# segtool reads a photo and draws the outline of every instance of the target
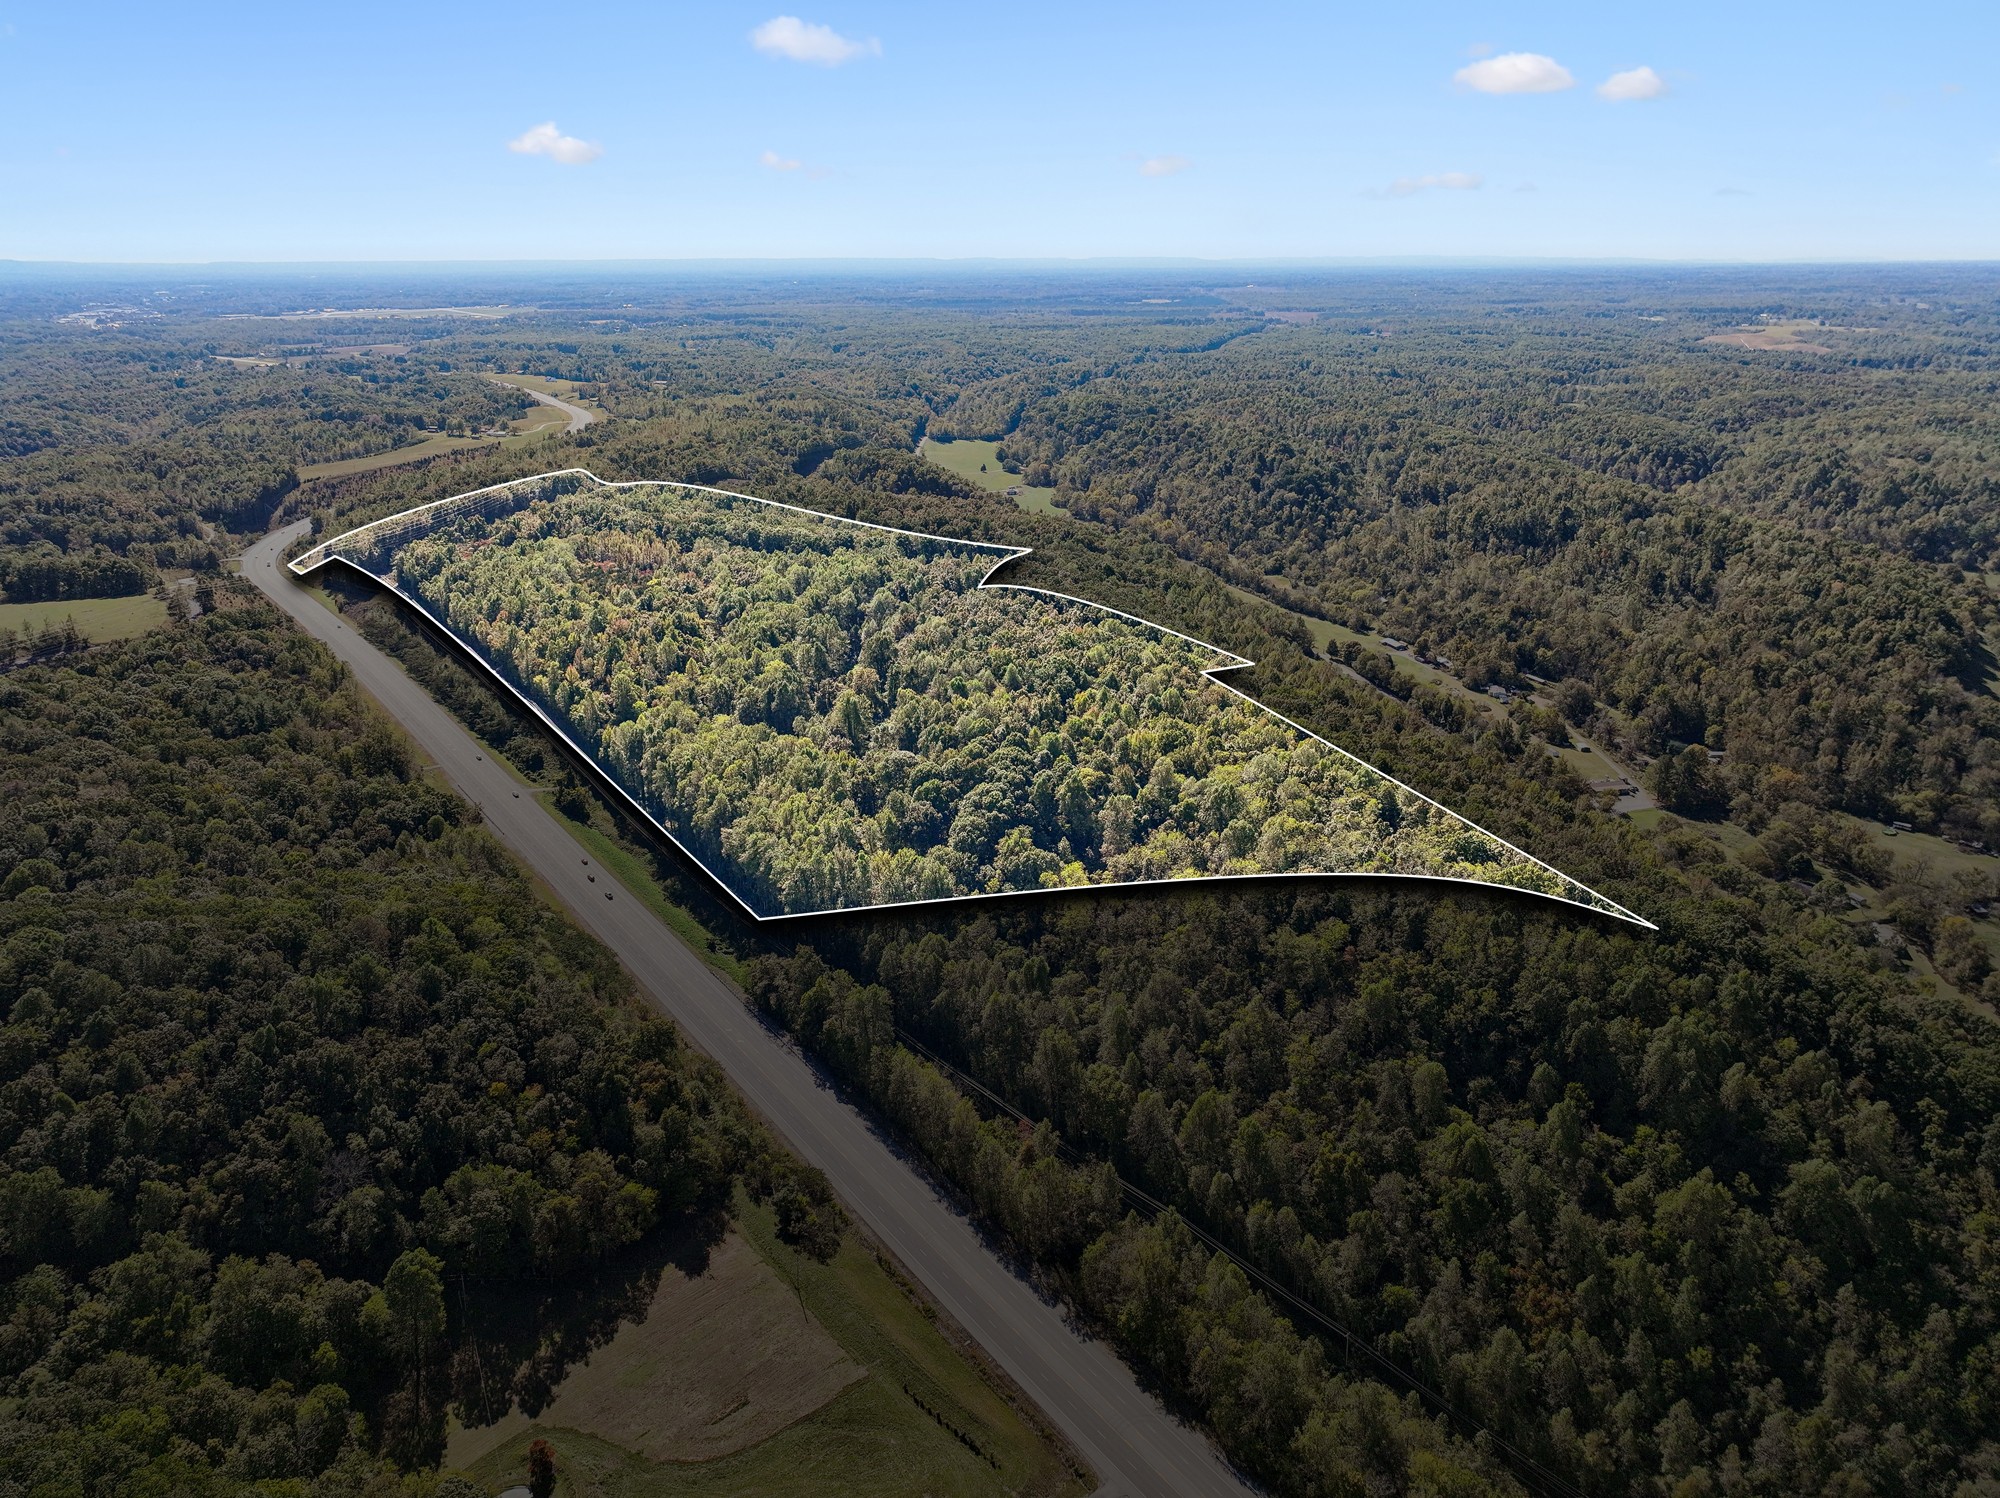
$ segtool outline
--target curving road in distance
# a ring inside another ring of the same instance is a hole
[[[971,1224],[888,1146],[861,1114],[824,1085],[809,1064],[761,1022],[739,995],[667,926],[596,867],[553,814],[485,754],[481,745],[397,666],[296,584],[280,557],[309,522],[300,521],[256,541],[242,557],[242,573],[342,661],[470,801],[480,808],[490,830],[555,891],[583,925],[618,956],[640,988],[729,1079],[797,1154],[824,1171],[844,1204],[1064,1433],[1099,1476],[1101,1494],[1125,1498],[1238,1498],[1257,1491],[1229,1468],[1201,1434],[1171,1417],[1103,1343],[1078,1332],[1063,1315],[989,1251]]]
[[[572,403],[545,392],[521,385],[517,385],[504,378],[488,375],[495,382],[529,395],[538,403],[558,409],[566,413],[569,419],[564,429],[564,434],[574,434],[601,418],[602,413]]]

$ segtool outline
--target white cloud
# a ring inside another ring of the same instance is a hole
[[[1575,81],[1569,71],[1550,57],[1535,53],[1513,52],[1481,60],[1458,70],[1454,77],[1459,85],[1482,93],[1499,94],[1544,93],[1572,88]]]
[[[784,157],[771,150],[764,150],[759,159],[761,165],[770,170],[781,172],[790,172],[799,170],[803,164],[798,160]]]
[[[867,56],[880,56],[882,49],[879,39],[856,40],[841,35],[828,26],[806,22],[795,16],[781,15],[762,23],[749,34],[754,49],[766,54],[795,61],[833,67]]]
[[[1480,174],[1454,171],[1443,173],[1397,179],[1387,190],[1388,195],[1394,197],[1407,197],[1430,189],[1451,190],[1475,190],[1482,187],[1483,180]]]
[[[1138,169],[1141,175],[1149,177],[1164,177],[1177,174],[1189,168],[1192,164],[1191,160],[1184,156],[1173,154],[1166,154],[1145,159],[1141,162]]]
[[[1664,97],[1670,90],[1665,79],[1649,66],[1641,66],[1628,70],[1614,73],[1596,88],[1596,93],[1603,99],[1617,102],[1649,100]]]
[[[507,149],[513,153],[544,156],[563,164],[570,165],[589,163],[602,155],[602,145],[562,134],[551,120],[535,126],[507,143]]]

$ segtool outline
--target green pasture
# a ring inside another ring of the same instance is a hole
[[[124,597],[0,604],[0,628],[21,632],[60,628],[66,620],[73,622],[78,631],[94,643],[128,638],[165,624],[167,616],[165,603],[148,593]]]
[[[923,457],[976,486],[1001,494],[1011,488],[1019,488],[1014,500],[1020,508],[1034,512],[1059,515],[1065,513],[1055,502],[1056,489],[1025,486],[1019,476],[1004,471],[997,455],[998,442],[961,439],[946,443],[926,438],[918,449]]]

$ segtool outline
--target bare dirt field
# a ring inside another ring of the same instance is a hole
[[[1827,354],[1834,352],[1830,346],[1806,340],[1805,334],[1818,332],[1823,325],[1814,322],[1800,321],[1778,321],[1707,336],[1702,342],[1755,350],[1801,352]]]

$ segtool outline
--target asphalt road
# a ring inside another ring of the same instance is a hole
[[[547,393],[524,386],[513,385],[507,381],[496,379],[496,383],[506,384],[530,396],[539,403],[562,410],[570,417],[564,430],[565,434],[574,434],[600,418],[600,413],[566,401]]]
[[[298,522],[255,543],[243,556],[242,573],[340,658],[366,690],[388,709],[464,796],[480,807],[489,828],[559,895],[584,926],[615,952],[643,990],[726,1075],[797,1154],[824,1171],[845,1205],[1062,1430],[1099,1476],[1099,1493],[1140,1498],[1249,1494],[1257,1491],[1230,1470],[1202,1435],[1171,1418],[1104,1344],[1081,1334],[986,1248],[969,1222],[890,1149],[860,1114],[823,1085],[806,1062],[760,1022],[735,991],[583,851],[560,823],[402,670],[298,586],[278,556],[307,522]]]

